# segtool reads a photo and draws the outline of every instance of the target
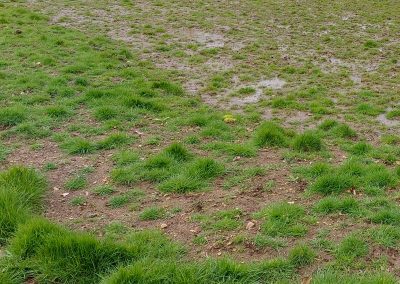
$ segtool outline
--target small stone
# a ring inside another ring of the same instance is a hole
[[[69,192],[65,192],[67,193],[62,193],[61,196],[65,197],[69,195]]]
[[[60,189],[57,187],[53,187],[53,191],[58,191]]]
[[[164,223],[163,223],[160,225],[161,229],[164,229],[168,227],[168,224]]]
[[[250,221],[249,221],[246,226],[247,231],[248,230],[251,230],[255,225],[255,223]]]

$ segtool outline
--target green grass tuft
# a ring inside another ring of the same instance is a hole
[[[304,132],[304,133],[295,137],[293,141],[293,148],[298,151],[308,152],[312,152],[319,151],[322,149],[323,145],[321,138],[316,134],[314,132],[308,131],[309,132]]]
[[[259,126],[255,132],[254,140],[256,145],[259,147],[270,146],[275,146],[282,147],[287,145],[287,138],[284,129],[281,127],[272,122],[266,122]]]

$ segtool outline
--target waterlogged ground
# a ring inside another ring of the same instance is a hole
[[[184,244],[189,258],[195,260],[211,257],[229,257],[242,262],[285,257],[299,244],[308,248],[293,280],[309,284],[317,271],[329,267],[340,274],[388,272],[400,277],[400,209],[399,205],[400,151],[400,7],[396,0],[376,1],[175,1],[33,1],[4,3],[0,8],[10,6],[22,9],[0,15],[2,31],[0,67],[0,104],[0,167],[4,169],[17,164],[32,166],[44,173],[49,182],[44,216],[73,229],[91,232],[100,237],[123,240],[130,230],[159,229],[173,240]],[[27,16],[23,7],[42,16]]]

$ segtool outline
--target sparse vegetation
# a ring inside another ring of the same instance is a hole
[[[400,6],[393,1],[303,1],[299,3],[287,0],[243,1],[195,1],[175,0],[167,1],[17,1],[5,0],[0,3],[0,55],[0,96],[0,283],[392,283],[398,283],[400,278],[397,257],[400,241],[399,183],[400,179],[400,113],[398,105],[398,44]]]

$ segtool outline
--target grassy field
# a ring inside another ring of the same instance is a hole
[[[281,1],[275,0],[210,1],[48,0],[6,1],[0,2],[0,283],[299,283],[303,284],[348,283],[400,283],[400,6],[396,0]]]

